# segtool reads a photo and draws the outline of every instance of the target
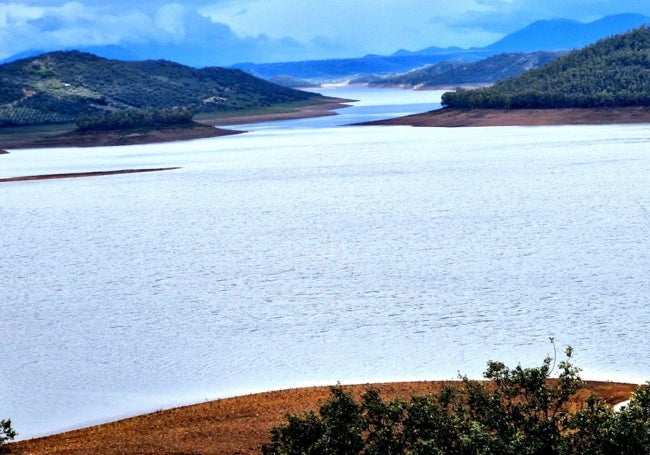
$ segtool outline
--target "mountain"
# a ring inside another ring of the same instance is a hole
[[[286,88],[252,76],[240,70],[214,67],[198,69],[163,60],[135,61],[112,60],[77,51],[60,51],[36,56],[0,65],[0,125],[15,125],[70,122],[81,116],[128,110],[153,110],[177,108],[188,108],[195,112],[235,111],[309,99],[319,95]]]
[[[529,53],[506,53],[484,59],[476,62],[454,61],[443,62],[410,71],[406,73],[383,77],[361,80],[357,82],[368,82],[372,86],[398,86],[414,88],[472,84],[489,84],[506,78],[515,76],[532,69],[540,67],[559,57],[564,52],[549,52],[544,51]]]
[[[470,49],[429,47],[418,51],[410,51],[402,49],[389,56],[370,56],[346,59],[300,61],[257,64],[253,63],[243,63],[232,66],[260,77],[267,78],[280,75],[316,80],[350,80],[366,75],[383,75],[406,72],[427,65],[448,61],[457,61],[474,62],[497,54],[544,51],[565,51],[581,48],[599,39],[625,32],[650,22],[650,17],[636,14],[611,15],[587,24],[565,19],[541,20],[533,23],[515,32],[488,46]]]
[[[345,81],[369,74],[389,74],[403,72],[419,67],[444,61],[462,58],[467,61],[475,61],[487,57],[490,53],[478,51],[464,51],[460,53],[420,54],[389,56],[380,56],[374,55],[357,58],[345,59],[317,60],[258,64],[252,63],[243,63],[232,66],[259,77],[268,78],[280,75],[323,82],[340,81]]]
[[[583,49],[570,52],[539,69],[529,71],[519,76],[501,81],[488,88],[450,92],[443,94],[443,105],[450,107],[469,108],[542,108],[619,106],[650,106],[650,27],[641,27],[630,32],[601,40]]]
[[[433,46],[417,51],[412,51],[401,49],[392,54],[392,56],[424,55],[445,54],[457,53],[465,50],[458,47],[452,47],[442,48]]]
[[[565,19],[543,20],[537,21],[518,31],[511,34],[492,44],[480,49],[489,51],[504,52],[528,52],[542,50],[571,50],[584,47],[602,38],[628,31],[650,22],[650,17],[637,14],[623,14],[604,17],[599,20],[588,23],[583,23]]]

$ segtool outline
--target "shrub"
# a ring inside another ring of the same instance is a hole
[[[558,374],[554,380],[549,380],[556,366],[554,359],[547,357],[538,368],[509,368],[499,362],[489,362],[483,381],[468,380],[465,376],[457,388],[447,388],[437,394],[413,397],[408,401],[396,398],[385,402],[375,389],[369,387],[358,402],[340,386],[331,387],[331,398],[320,407],[319,412],[287,416],[287,422],[271,429],[271,442],[262,446],[263,455],[334,455],[361,454],[368,455],[503,454],[507,455],[650,454],[650,387],[639,387],[627,407],[616,413],[603,401],[593,396],[588,397],[577,411],[571,412],[570,407],[576,403],[578,391],[584,387],[577,368],[569,362],[572,352],[568,347],[565,359],[557,364]]]
[[[7,442],[13,440],[17,434],[13,429],[11,425],[11,420],[0,420],[0,454],[10,453],[6,445]]]

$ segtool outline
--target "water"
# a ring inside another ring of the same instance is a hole
[[[645,125],[560,127],[433,128],[296,126],[292,124],[273,129],[263,125],[249,134],[170,144],[130,147],[15,151],[0,158],[2,176],[140,167],[183,166],[178,171],[1,184],[1,318],[0,418],[10,417],[23,439],[148,411],[242,393],[303,385],[411,379],[454,379],[458,372],[479,378],[488,359],[535,367],[552,348],[547,339],[554,336],[558,346],[573,345],[583,377],[641,382],[650,378],[650,361],[644,341],[650,331],[648,271],[650,267],[650,127]],[[392,91],[383,106],[410,104]]]

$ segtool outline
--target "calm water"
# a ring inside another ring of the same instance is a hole
[[[573,345],[584,378],[650,380],[650,358],[645,341],[650,333],[650,126],[474,128],[332,127],[332,119],[258,127],[244,135],[171,144],[132,147],[14,151],[0,158],[0,176],[133,167],[183,166],[172,172],[1,184],[0,286],[1,320],[0,418],[10,417],[23,438],[172,406],[241,393],[303,385],[406,379],[452,379],[460,372],[479,378],[488,359],[533,367],[552,349],[547,338],[555,336],[558,346]],[[356,93],[367,100],[341,116],[378,116],[376,109],[392,113],[426,109],[411,92],[386,92],[379,98],[374,91]]]

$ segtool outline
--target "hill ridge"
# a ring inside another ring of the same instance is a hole
[[[166,60],[123,61],[103,58],[90,53],[73,50],[52,52],[0,65],[0,126],[71,122],[82,115],[96,115],[108,112],[131,110],[153,110],[179,108],[187,108],[195,112],[219,112],[266,107],[276,104],[308,100],[321,95],[286,88],[255,77],[240,70],[231,68],[209,67],[198,69]]]
[[[552,108],[618,106],[650,106],[650,27],[642,26],[630,32],[601,40],[580,50],[573,51],[555,60],[541,68],[532,70],[519,76],[500,81],[489,87],[473,90],[463,90],[445,93],[442,98],[442,106],[462,108],[495,108],[499,109],[526,108]]]

